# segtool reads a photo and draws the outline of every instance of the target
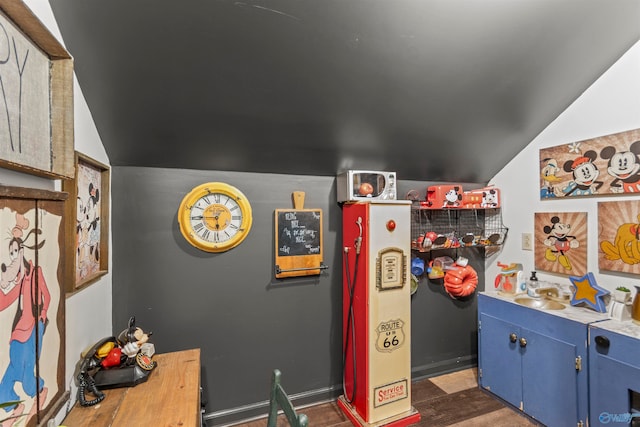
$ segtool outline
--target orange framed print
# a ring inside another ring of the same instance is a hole
[[[640,200],[633,201],[598,202],[598,262],[600,270],[615,271],[625,273],[640,274]]]
[[[74,179],[63,182],[63,190],[69,193],[69,200],[67,204],[67,218],[69,229],[74,231],[68,234],[68,258],[73,261],[68,263],[67,270],[68,276],[72,278],[67,288],[67,292],[72,292],[92,283],[108,272],[108,265],[109,199],[110,170],[107,166],[76,151],[76,165]]]
[[[0,105],[0,166],[36,175],[55,178],[69,178],[73,176],[74,147],[73,102],[73,60],[65,49],[21,0],[0,0],[0,79],[2,86]]]
[[[587,273],[587,212],[558,212],[556,213],[535,213],[534,226],[534,257],[536,270],[545,271],[558,274],[580,276]]]
[[[581,197],[609,195],[618,196],[640,193],[640,129],[636,129],[618,133],[541,149],[539,153],[540,199],[555,199],[569,197]]]

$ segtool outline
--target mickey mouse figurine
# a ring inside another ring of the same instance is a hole
[[[135,317],[131,317],[129,320],[128,328],[124,330],[118,335],[117,340],[123,354],[127,356],[129,361],[135,359],[136,363],[143,369],[150,370],[155,367],[155,362],[151,362],[151,358],[155,352],[153,344],[148,342],[152,332],[145,332],[135,324]]]

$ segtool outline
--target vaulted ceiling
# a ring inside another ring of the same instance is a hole
[[[346,168],[395,170],[399,179],[486,182],[640,39],[640,0],[97,0],[49,0],[68,50],[74,58],[77,77],[113,166],[137,166],[318,175],[333,175]]]

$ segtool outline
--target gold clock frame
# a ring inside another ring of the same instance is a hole
[[[251,228],[252,222],[252,208],[247,198],[240,190],[233,186],[222,182],[208,182],[197,186],[184,196],[179,208],[178,215],[178,221],[180,230],[185,239],[192,245],[201,250],[214,253],[225,252],[239,245],[247,236]],[[203,239],[194,230],[191,223],[191,211],[195,203],[203,197],[209,195],[214,195],[219,194],[224,195],[234,200],[238,205],[242,213],[242,219],[239,227],[237,233],[227,240],[222,242],[214,242]]]

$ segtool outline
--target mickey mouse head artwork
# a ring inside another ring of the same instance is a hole
[[[628,151],[619,151],[613,146],[607,146],[601,150],[600,155],[603,159],[609,159],[607,173],[614,179],[610,184],[610,191],[613,193],[640,193],[640,162],[637,155],[640,154],[640,139],[631,144]]]
[[[573,179],[562,190],[565,196],[583,196],[596,194],[599,188],[603,185],[603,181],[597,181],[600,172],[594,162],[598,155],[594,150],[588,150],[583,155],[573,160],[566,161],[563,166],[563,171],[572,173]]]

